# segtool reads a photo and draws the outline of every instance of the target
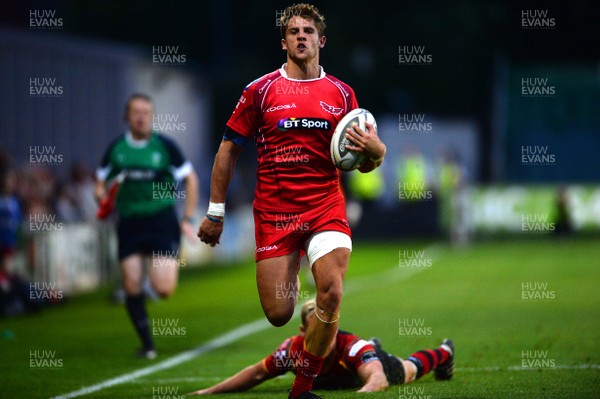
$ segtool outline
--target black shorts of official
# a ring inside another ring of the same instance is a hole
[[[174,253],[179,250],[180,240],[181,235],[180,230],[180,226],[175,211],[172,206],[158,213],[146,216],[120,217],[117,225],[118,247],[118,254],[119,260],[134,254],[152,255],[159,252],[163,253]]]

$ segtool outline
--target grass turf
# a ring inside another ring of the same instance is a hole
[[[365,337],[380,336],[387,351],[405,357],[419,349],[434,347],[446,336],[454,338],[457,348],[455,378],[449,382],[436,382],[430,374],[414,384],[391,388],[386,392],[370,394],[370,398],[426,399],[460,398],[600,398],[600,327],[599,304],[600,262],[597,239],[587,238],[558,240],[549,237],[543,238],[479,242],[464,250],[454,250],[445,246],[416,243],[356,243],[347,277],[340,327]],[[90,295],[80,296],[31,316],[0,320],[0,353],[1,397],[48,398],[149,366],[208,341],[240,325],[263,318],[256,292],[253,261],[249,261],[228,267],[182,270],[178,291],[169,300],[149,303],[149,315],[156,326],[176,326],[177,335],[155,337],[160,356],[151,362],[132,358],[138,342],[123,308],[108,301],[110,287]],[[297,332],[298,319],[294,318],[286,327],[270,327],[176,366],[83,396],[97,398],[184,398],[186,393],[212,384],[270,353],[284,338]],[[292,374],[268,382],[249,392],[218,396],[225,398],[285,398],[292,381]],[[31,353],[54,359],[54,367],[31,367]],[[336,392],[316,392],[327,398],[364,397],[349,390]],[[301,287],[301,297],[313,293],[308,283]],[[418,258],[423,262],[405,262],[407,257]]]

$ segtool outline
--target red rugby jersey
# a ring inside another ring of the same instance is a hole
[[[358,368],[367,361],[378,359],[375,355],[375,349],[370,343],[353,334],[339,330],[336,336],[336,342],[335,347],[327,357],[319,374],[315,381],[315,387],[319,386],[328,385],[328,382],[336,382],[359,381],[357,373]],[[289,371],[296,372],[304,344],[304,336],[298,335],[287,339],[270,355],[263,359],[263,365],[266,371],[272,376],[284,374]],[[372,356],[364,356],[367,352]]]
[[[334,77],[325,73],[322,68],[319,78],[308,80],[288,79],[283,67],[254,81],[245,88],[226,127],[247,138],[255,138],[258,154],[257,181],[254,204],[257,209],[268,211],[287,212],[302,212],[321,203],[331,196],[339,195],[339,173],[330,158],[330,143],[333,132],[341,118],[348,112],[359,106],[352,88]]]

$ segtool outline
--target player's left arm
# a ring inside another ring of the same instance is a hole
[[[362,364],[357,368],[357,373],[363,384],[363,386],[357,392],[372,392],[383,391],[387,389],[389,385],[386,375],[385,375],[382,363],[378,360],[372,360]]]
[[[382,164],[386,154],[386,146],[380,139],[374,126],[366,121],[366,131],[356,125],[351,128],[346,129],[346,136],[354,145],[347,145],[346,148],[357,152],[363,153],[368,157],[358,170],[363,173],[367,173],[377,168]]]
[[[244,392],[269,379],[274,378],[265,369],[261,361],[245,368],[234,375],[219,383],[208,388],[199,390],[186,395],[192,396],[195,395],[203,395],[223,393],[234,392]]]

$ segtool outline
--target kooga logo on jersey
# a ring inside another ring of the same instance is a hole
[[[330,123],[328,120],[317,118],[294,118],[290,118],[280,119],[277,124],[277,128],[282,131],[285,131],[289,129],[317,129],[330,130]]]

